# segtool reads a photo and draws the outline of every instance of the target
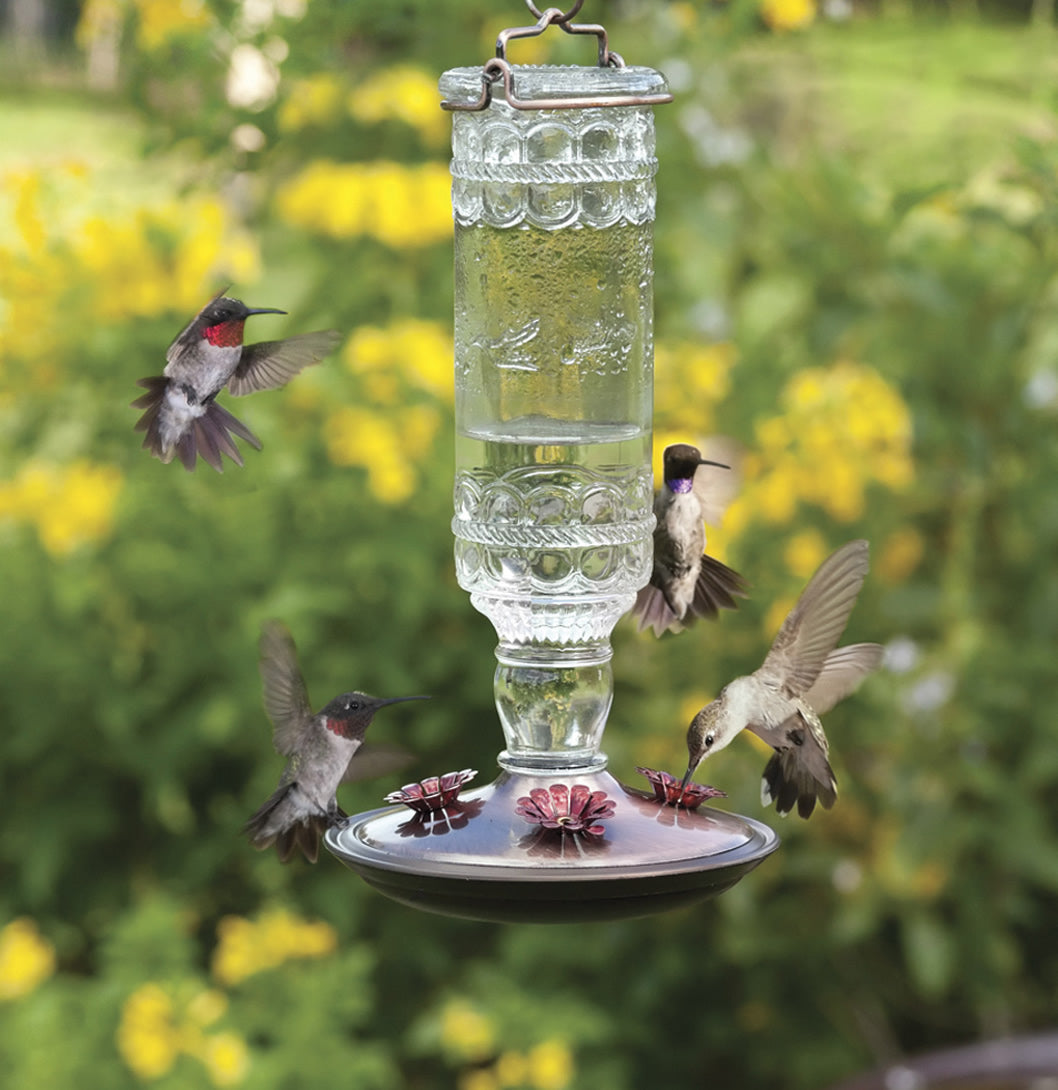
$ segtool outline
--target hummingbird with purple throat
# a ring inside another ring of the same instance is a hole
[[[262,679],[265,709],[273,725],[273,742],[278,753],[288,758],[276,790],[248,820],[243,829],[256,849],[263,850],[275,844],[280,861],[288,862],[299,848],[309,862],[317,862],[320,838],[327,828],[348,816],[339,808],[336,793],[340,784],[393,769],[404,763],[403,755],[388,758],[384,750],[357,757],[376,711],[389,704],[430,698],[415,696],[381,699],[358,692],[346,692],[334,698],[317,713],[312,712],[305,682],[298,665],[295,643],[287,628],[279,621],[269,621],[262,628],[259,666]]]
[[[839,548],[819,566],[783,623],[760,669],[726,684],[716,699],[697,712],[687,732],[689,763],[682,785],[686,786],[702,760],[724,748],[743,728],[751,731],[775,749],[765,769],[761,785],[762,805],[775,801],[778,814],[787,815],[795,805],[802,819],[810,816],[818,799],[827,810],[837,801],[837,782],[828,760],[829,746],[819,716],[855,691],[866,676],[879,666],[884,649],[874,642],[836,647],[869,569],[869,543],[857,539]]]
[[[220,473],[224,454],[241,467],[244,463],[233,437],[238,436],[260,450],[261,443],[249,428],[214,400],[226,385],[230,394],[237,397],[259,391],[281,387],[304,368],[319,361],[336,347],[341,335],[334,331],[309,332],[282,340],[243,344],[245,319],[256,314],[286,314],[277,308],[249,308],[240,300],[225,296],[223,292],[212,298],[168,347],[163,375],[137,381],[149,391],[130,404],[144,410],[134,429],[147,432],[142,446],[166,464],[177,455],[188,470],[193,470],[199,455]]]
[[[658,637],[667,630],[678,632],[698,618],[716,618],[720,609],[737,609],[736,597],[746,597],[746,582],[738,573],[705,553],[706,540],[705,523],[717,525],[737,486],[737,476],[726,463],[705,459],[697,447],[684,443],[667,446],[663,455],[663,483],[654,500],[656,524],[653,539],[653,567],[649,583],[639,591],[632,613],[639,618],[639,631],[651,626]],[[730,474],[727,480],[703,467],[716,467]]]

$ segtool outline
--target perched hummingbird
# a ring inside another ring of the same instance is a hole
[[[685,787],[703,758],[724,748],[742,729],[748,729],[776,749],[765,769],[761,787],[763,806],[775,800],[777,812],[785,816],[796,803],[799,815],[806,819],[813,811],[817,797],[828,810],[837,798],[836,780],[827,758],[829,747],[819,717],[852,692],[880,664],[883,648],[875,643],[861,643],[835,649],[869,569],[869,543],[857,539],[842,546],[820,565],[781,627],[762,666],[752,674],[735,679],[722,689],[719,696],[696,714],[687,732],[689,763],[683,782]]]
[[[303,368],[319,361],[335,347],[341,336],[335,331],[318,331],[282,340],[243,345],[244,322],[250,315],[287,313],[274,308],[252,308],[221,293],[206,305],[168,347],[163,375],[137,381],[149,391],[130,404],[145,410],[134,429],[147,432],[142,446],[167,464],[177,454],[187,469],[193,471],[198,455],[221,473],[223,453],[241,466],[244,462],[232,438],[238,435],[259,450],[262,446],[255,434],[214,400],[226,384],[233,397],[283,386]]]
[[[657,521],[653,539],[653,568],[650,582],[639,591],[633,612],[639,619],[639,631],[652,626],[657,637],[667,630],[677,632],[699,617],[715,618],[720,608],[737,609],[736,596],[745,597],[746,582],[738,573],[704,552],[706,539],[704,522],[717,523],[733,494],[732,485],[719,483],[716,475],[700,469],[706,465],[730,471],[728,464],[703,458],[699,449],[689,444],[668,445],[663,454],[663,485],[655,497],[654,512]]]
[[[327,828],[347,815],[338,807],[336,792],[340,783],[361,778],[356,767],[373,759],[367,755],[353,762],[377,709],[390,704],[429,697],[417,696],[380,699],[356,691],[340,694],[315,714],[311,711],[307,689],[297,662],[295,645],[289,631],[279,621],[270,621],[262,628],[259,668],[262,676],[265,708],[274,726],[273,740],[277,752],[288,758],[277,789],[243,827],[255,847],[262,851],[275,843],[280,860],[287,863],[298,848],[311,863],[317,861],[320,837]],[[377,762],[367,775],[380,775],[385,758]],[[404,762],[390,762],[392,768]]]

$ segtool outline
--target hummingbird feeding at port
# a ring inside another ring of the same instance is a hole
[[[724,748],[743,728],[751,731],[775,749],[765,769],[761,786],[762,805],[775,802],[777,813],[787,815],[796,805],[799,816],[809,818],[818,799],[827,810],[837,801],[837,782],[828,760],[829,746],[819,716],[850,695],[881,662],[883,649],[876,643],[859,643],[836,648],[869,569],[869,543],[858,539],[839,548],[819,566],[783,623],[760,669],[729,682],[715,699],[695,714],[687,733],[689,764],[682,783],[685,788],[702,760]]]
[[[654,500],[653,566],[649,583],[639,591],[632,613],[639,618],[639,631],[651,626],[658,637],[668,630],[678,632],[698,618],[716,618],[720,609],[737,609],[736,597],[746,597],[746,582],[737,572],[705,553],[706,539],[705,523],[717,525],[737,486],[737,476],[727,463],[705,459],[697,447],[684,443],[667,446],[663,455],[663,483]]]
[[[252,308],[222,292],[210,300],[168,347],[163,375],[137,381],[149,391],[130,404],[144,410],[134,429],[147,432],[142,446],[166,464],[177,455],[188,470],[194,470],[198,456],[222,473],[222,454],[242,467],[244,461],[233,439],[236,435],[260,450],[261,444],[251,430],[214,400],[225,386],[234,397],[283,386],[304,368],[318,362],[336,347],[341,335],[334,330],[305,333],[281,340],[243,344],[245,319],[254,315],[287,313],[275,308]]]
[[[311,709],[307,688],[298,665],[295,643],[287,628],[279,621],[269,621],[262,628],[259,666],[262,679],[265,709],[273,725],[273,740],[277,752],[288,759],[276,790],[250,818],[243,829],[256,849],[263,850],[275,844],[280,861],[288,862],[299,848],[309,862],[317,862],[321,834],[347,816],[339,807],[336,793],[340,784],[395,769],[406,762],[399,750],[396,757],[381,748],[368,754],[361,750],[366,732],[378,710],[387,705],[429,697],[415,696],[380,699],[357,691],[342,693],[314,714]]]

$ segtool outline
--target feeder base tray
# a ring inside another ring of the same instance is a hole
[[[639,917],[679,908],[712,898],[732,886],[778,847],[779,839],[769,827],[751,819],[706,807],[694,810],[666,805],[648,794],[625,786],[604,770],[587,773],[522,774],[505,771],[489,786],[463,794],[444,810],[420,815],[402,805],[356,814],[328,832],[324,841],[331,852],[381,893],[418,909],[470,919],[503,922],[572,922]],[[613,814],[604,819],[602,836],[541,828],[516,812],[517,802],[533,789],[561,782],[604,792],[617,803]]]

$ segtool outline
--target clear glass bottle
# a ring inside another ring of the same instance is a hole
[[[507,743],[500,762],[511,771],[605,768],[599,746],[612,698],[610,634],[650,575],[652,542],[652,237],[655,163],[653,111],[645,104],[558,109],[516,109],[495,93],[484,111],[453,113],[453,206],[455,218],[455,347],[457,444],[453,526],[457,575],[473,604],[491,620],[499,638],[494,696]],[[665,93],[663,76],[649,68],[512,67],[519,101]],[[482,91],[480,67],[447,71],[439,84],[448,100],[473,102]]]

